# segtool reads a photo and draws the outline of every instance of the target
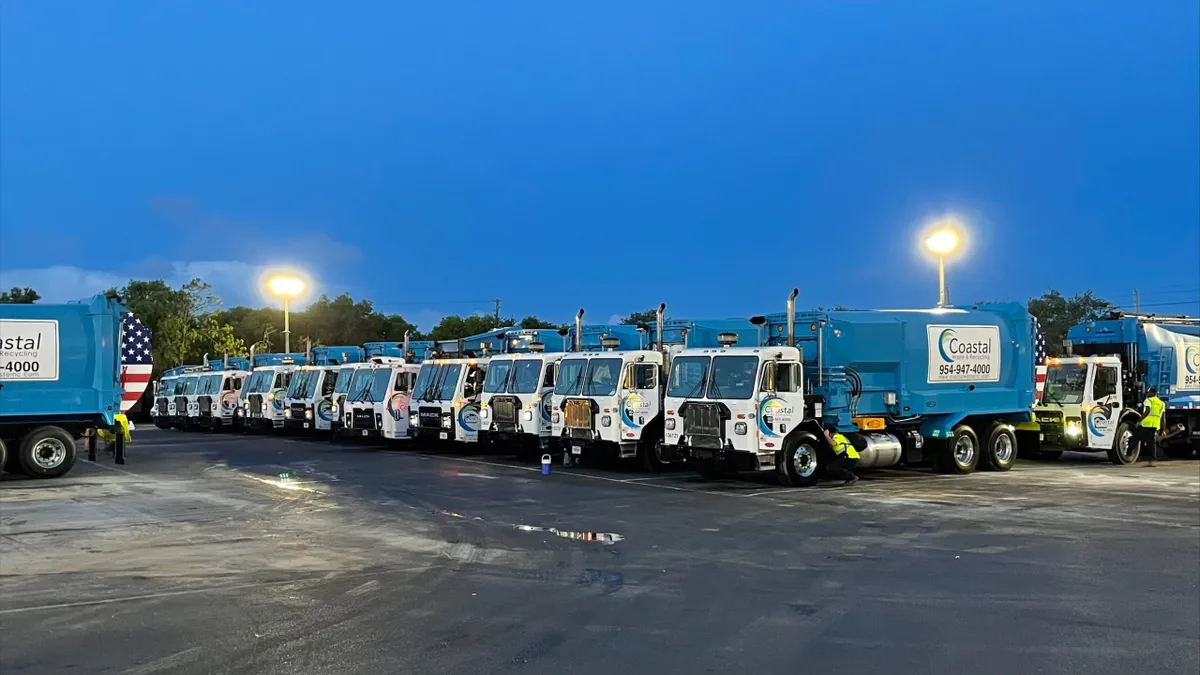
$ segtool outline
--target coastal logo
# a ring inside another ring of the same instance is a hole
[[[335,417],[333,413],[333,403],[329,400],[323,400],[318,403],[316,408],[317,414],[322,420],[329,422],[335,421]]]
[[[540,407],[543,420],[546,424],[552,423],[552,397],[548,394],[542,397]]]
[[[237,394],[234,392],[227,392],[222,395],[220,401],[221,407],[224,412],[232,413],[236,407],[237,401]]]
[[[1187,371],[1191,374],[1200,374],[1200,345],[1188,345],[1184,352],[1184,364]]]
[[[271,399],[272,405],[276,410],[281,411],[284,409],[284,405],[283,398],[287,390],[281,388],[274,391],[274,395]]]
[[[386,407],[388,412],[395,421],[399,421],[403,415],[407,412],[409,406],[410,394],[403,392],[394,394],[389,400]]]
[[[956,330],[952,328],[947,328],[941,331],[937,341],[937,347],[941,359],[947,363],[954,363],[959,360],[972,361],[986,361],[992,353],[992,341],[988,339],[965,340],[958,337]]]
[[[480,423],[480,418],[479,414],[480,406],[476,403],[469,403],[460,408],[457,419],[459,424],[466,433],[475,433],[479,431]]]
[[[1103,404],[1095,407],[1086,416],[1088,428],[1090,433],[1095,436],[1103,436],[1109,427],[1110,420],[1109,418],[1112,411],[1110,404]]]
[[[765,436],[776,438],[781,435],[776,429],[791,422],[794,411],[793,406],[783,399],[776,397],[768,397],[761,402],[758,409],[757,424],[759,431]]]
[[[953,340],[956,334],[953,329],[944,329],[940,335],[937,343],[940,356],[946,363],[952,363],[953,359],[947,352],[947,346],[949,342]]]
[[[647,401],[637,393],[630,393],[622,400],[621,407],[621,420],[624,425],[634,428],[638,428],[642,425],[637,422],[634,418],[635,415],[644,414],[649,410],[649,405]]]

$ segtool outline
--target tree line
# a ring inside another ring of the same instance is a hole
[[[153,355],[157,369],[184,364],[199,364],[203,357],[246,356],[253,345],[259,353],[283,351],[283,309],[237,306],[226,309],[207,283],[195,278],[175,289],[161,280],[132,280],[123,287],[109,289],[104,293],[123,302],[153,333]],[[440,340],[457,339],[511,325],[529,329],[566,327],[531,315],[519,319],[486,314],[448,315],[426,333],[400,315],[377,311],[371,301],[342,294],[332,298],[322,295],[304,310],[290,312],[291,349],[301,351],[309,340],[312,345],[359,345],[369,341],[402,341],[407,331],[410,340]],[[1079,322],[1099,319],[1118,308],[1088,290],[1069,297],[1053,290],[1028,301],[1028,309],[1038,320],[1045,335],[1048,354],[1059,354],[1068,329]],[[0,293],[0,303],[35,303],[41,298],[35,289],[15,287]],[[653,323],[656,313],[654,309],[629,313],[621,322],[625,324]]]

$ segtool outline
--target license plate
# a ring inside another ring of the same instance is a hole
[[[362,430],[360,435],[364,437],[368,435],[368,430]]]
[[[303,424],[303,428],[305,429],[309,429],[310,428],[310,424],[308,422],[304,422]]]
[[[581,446],[575,445],[571,447],[571,454],[574,455],[581,455],[582,450]]]
[[[439,439],[443,440],[447,440],[448,438],[448,433],[446,432],[440,432],[439,435]]]

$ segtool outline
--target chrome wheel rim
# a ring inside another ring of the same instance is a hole
[[[36,442],[32,452],[32,460],[37,467],[47,470],[57,468],[65,461],[67,450],[65,445],[61,440],[53,438],[47,438]]]
[[[794,469],[799,476],[806,478],[811,477],[815,472],[817,468],[817,461],[816,454],[812,447],[805,445],[798,446],[792,456],[792,464]]]
[[[974,459],[976,451],[975,446],[971,439],[965,435],[961,435],[956,439],[954,447],[954,455],[956,462],[963,466],[969,466]]]
[[[1120,434],[1117,440],[1118,452],[1123,456],[1129,456],[1132,451],[1131,442],[1133,433],[1124,429]]]
[[[997,439],[995,450],[995,457],[1001,464],[1005,464],[1011,461],[1015,450],[1012,438],[1008,434],[1004,434]]]

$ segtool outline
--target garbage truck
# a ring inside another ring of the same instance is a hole
[[[307,355],[303,353],[252,353],[250,358],[252,369],[251,374],[242,388],[235,413],[235,425],[251,429],[282,429],[286,423],[284,400],[293,372],[298,367],[307,364]]]
[[[124,322],[131,319],[127,309],[115,300],[98,295],[85,302],[69,304],[0,304],[0,468],[43,478],[59,477],[69,472],[77,460],[76,439],[103,430],[115,436],[114,459],[124,464],[124,435],[116,416],[122,412],[123,370],[129,367],[128,353],[123,354]]]
[[[1155,316],[1115,313],[1099,320],[1085,322],[1069,328],[1064,345],[1065,356],[1048,359],[1042,396],[1034,411],[1040,434],[1038,447],[1021,450],[1038,459],[1057,459],[1066,450],[1080,452],[1104,452],[1114,464],[1129,464],[1138,461],[1142,449],[1134,440],[1134,429],[1139,426],[1145,394],[1152,386],[1166,406],[1159,443],[1165,455],[1179,459],[1200,453],[1200,318]]]
[[[717,349],[687,351],[675,357],[667,389],[664,441],[667,454],[683,454],[699,475],[710,478],[734,471],[773,471],[784,485],[813,486],[834,455],[823,432],[829,426],[847,437],[860,455],[858,466],[865,469],[929,463],[942,473],[966,474],[979,468],[1010,470],[1018,454],[1016,426],[1030,421],[1034,402],[1034,322],[1023,305],[1011,304],[919,310],[813,311],[796,314],[794,289],[784,313],[749,318],[761,330],[763,344],[734,347],[734,340]]]
[[[556,329],[513,329],[500,336],[502,352],[491,357],[485,377],[479,411],[483,444],[513,445],[519,449],[542,449],[548,447],[551,436],[551,399],[558,363],[565,354]]]
[[[323,433],[332,431],[338,417],[334,412],[334,400],[336,385],[341,372],[347,365],[361,362],[365,356],[364,348],[356,346],[314,346],[309,351],[308,364],[297,368],[292,377],[284,397],[285,417],[284,429]]]

